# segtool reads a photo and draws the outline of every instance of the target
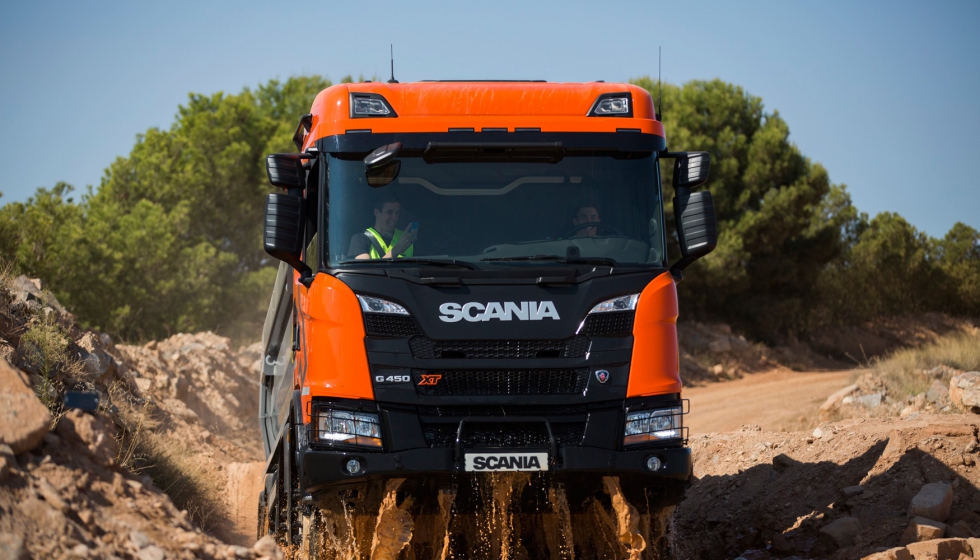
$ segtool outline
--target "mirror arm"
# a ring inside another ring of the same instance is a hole
[[[315,273],[308,266],[303,263],[304,269],[298,271],[300,272],[299,283],[308,289],[309,289],[315,277]]]

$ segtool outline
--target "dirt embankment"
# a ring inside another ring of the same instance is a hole
[[[676,558],[817,558],[852,559],[905,545],[909,539],[931,542],[938,537],[972,538],[980,533],[980,474],[977,437],[980,430],[980,416],[971,414],[924,415],[911,420],[889,419],[860,419],[821,425],[812,432],[764,432],[752,425],[733,432],[701,435],[692,439],[696,480],[673,516],[673,552]],[[946,558],[936,551],[939,544],[908,545],[915,558]],[[942,530],[910,536],[907,529],[921,517]],[[911,558],[896,552],[888,558]],[[980,546],[980,540],[972,539],[973,546]]]
[[[0,286],[0,376],[4,387],[0,428],[0,558],[135,558],[141,560],[161,560],[165,558],[251,558],[282,555],[267,542],[253,551],[255,506],[260,478],[254,475],[262,458],[257,429],[257,391],[253,364],[257,357],[253,349],[231,350],[226,339],[208,333],[181,335],[142,347],[117,346],[103,334],[79,328],[73,317],[34,281],[21,277]],[[91,401],[95,409],[85,412],[64,407],[65,396],[73,392]]]

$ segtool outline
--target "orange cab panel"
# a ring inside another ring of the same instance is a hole
[[[305,357],[305,374],[302,380],[304,417],[309,421],[309,403],[312,397],[323,396],[356,399],[374,399],[364,341],[365,335],[360,305],[353,291],[345,284],[331,275],[322,273],[317,275],[308,290],[298,283],[296,287],[300,293],[299,304],[302,317],[302,340]]]
[[[666,272],[657,277],[647,285],[641,293],[636,307],[633,331],[634,340],[627,397],[638,397],[680,392],[682,388],[679,372],[679,360],[676,322],[679,312],[676,285],[670,273]]]
[[[419,83],[389,84],[379,83],[339,84],[321,91],[314,100],[311,111],[313,118],[311,130],[304,140],[304,148],[310,147],[320,138],[356,131],[378,133],[449,132],[450,128],[469,129],[479,133],[483,128],[504,129],[510,132],[523,128],[538,129],[542,132],[616,132],[623,129],[664,136],[663,126],[656,118],[652,99],[646,90],[630,84],[598,83],[582,84],[526,83]],[[599,118],[586,116],[601,93],[630,92],[632,99],[633,114],[631,118]],[[380,95],[391,105],[397,117],[350,118],[350,93],[372,93]]]

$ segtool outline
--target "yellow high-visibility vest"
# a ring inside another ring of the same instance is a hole
[[[378,259],[382,257],[393,249],[400,239],[403,233],[401,230],[395,230],[393,235],[391,245],[385,243],[382,235],[373,228],[370,227],[366,229],[366,233],[373,237],[384,252],[379,254],[374,244],[370,244],[369,256],[373,259]],[[414,252],[414,245],[410,245],[403,253],[394,256],[398,258],[405,257],[412,257]]]

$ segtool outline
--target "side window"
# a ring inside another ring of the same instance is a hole
[[[304,252],[304,262],[314,271],[318,271],[320,259],[318,258],[317,243],[318,234],[314,234]]]

